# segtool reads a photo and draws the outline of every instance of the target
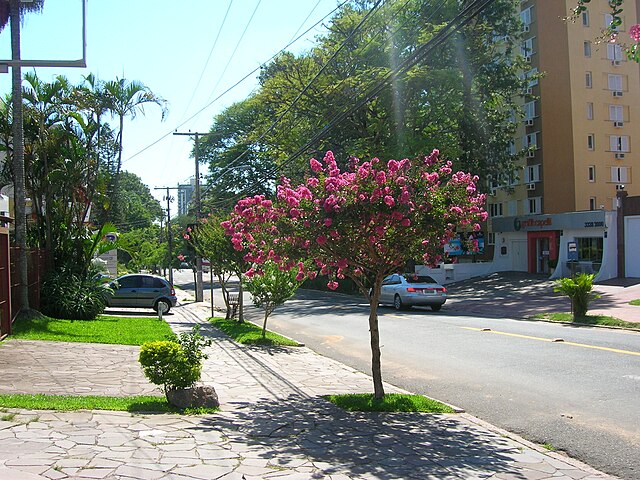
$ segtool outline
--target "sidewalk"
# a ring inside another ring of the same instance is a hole
[[[184,416],[167,414],[135,415],[125,412],[48,412],[11,410],[0,417],[0,480],[46,479],[165,479],[169,480],[242,479],[446,479],[595,479],[612,478],[572,459],[547,451],[466,414],[443,415],[347,413],[320,398],[321,394],[372,391],[370,377],[304,348],[242,348],[206,324],[201,331],[213,339],[202,380],[215,386],[221,401],[221,412],[212,415]],[[77,385],[90,386],[86,393],[99,394],[125,384],[129,395],[152,391],[155,387],[138,381],[140,373],[128,369],[138,349],[129,346],[117,352],[121,361],[113,362],[113,352],[90,344],[70,344],[47,342],[45,349],[59,362],[52,364],[35,355],[22,357],[23,377],[14,376],[9,389],[16,393],[46,390],[54,382],[56,393],[78,394]],[[173,309],[173,314],[165,317],[176,332],[185,331],[208,316],[208,305],[191,303]],[[28,342],[9,340],[0,345],[0,374],[4,378],[11,357],[34,347]],[[50,382],[62,365],[74,366],[74,377]],[[386,384],[387,393],[399,390]],[[90,363],[77,362],[90,355]]]

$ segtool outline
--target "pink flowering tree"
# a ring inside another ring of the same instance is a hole
[[[238,202],[229,220],[221,223],[236,250],[246,250],[245,259],[257,266],[269,260],[288,270],[295,270],[298,282],[321,274],[329,277],[328,288],[335,289],[339,281],[347,277],[353,280],[370,304],[369,322],[374,396],[379,399],[384,396],[380,364],[380,345],[377,310],[381,284],[385,276],[402,269],[409,259],[421,260],[428,265],[435,265],[442,260],[445,245],[459,229],[480,230],[478,222],[487,219],[483,207],[485,197],[476,190],[477,177],[467,173],[452,171],[451,163],[441,161],[435,149],[428,157],[415,161],[405,160],[382,162],[377,158],[363,162],[355,158],[350,159],[348,171],[341,171],[332,153],[328,152],[322,161],[310,159],[311,174],[303,185],[294,186],[285,177],[277,188],[276,198],[272,201],[262,196],[246,198]],[[253,276],[260,267],[254,267],[245,273]]]

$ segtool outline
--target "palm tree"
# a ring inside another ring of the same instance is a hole
[[[16,260],[17,280],[17,301],[20,309],[29,309],[27,257],[26,226],[26,218],[25,201],[26,197],[25,186],[24,151],[21,79],[20,24],[21,16],[27,11],[41,11],[45,0],[35,0],[26,4],[18,0],[0,0],[0,30],[5,27],[10,19],[12,58],[12,70],[13,140],[14,199],[15,211],[15,240],[18,251]]]
[[[166,112],[166,101],[154,93],[147,87],[143,83],[136,81],[127,82],[126,78],[120,79],[116,78],[116,80],[104,83],[104,93],[107,100],[108,107],[112,114],[118,118],[119,122],[119,128],[117,136],[118,150],[117,162],[112,171],[113,176],[111,193],[113,221],[117,223],[118,208],[117,204],[118,186],[118,179],[122,165],[123,135],[124,118],[128,116],[133,119],[139,113],[144,113],[144,106],[149,103],[159,105],[162,110],[162,119],[164,119]]]

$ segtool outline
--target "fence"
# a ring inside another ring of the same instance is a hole
[[[40,309],[40,289],[45,271],[46,256],[45,251],[37,249],[27,249],[27,270],[28,282],[27,286],[28,290],[29,304],[30,308],[35,309]],[[16,259],[20,248],[13,245],[10,249],[11,271],[11,302],[12,322],[22,306],[20,305],[17,293],[19,285],[16,267]]]

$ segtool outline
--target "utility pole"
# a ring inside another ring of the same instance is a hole
[[[207,135],[207,133],[192,132],[174,132],[173,135],[187,136],[194,137],[195,147],[195,203],[194,207],[196,219],[197,223],[201,216],[200,180],[199,165],[199,137],[202,136]],[[203,302],[203,292],[202,258],[197,252],[196,252],[196,302]]]
[[[166,190],[166,194],[163,200],[166,199],[167,201],[167,231],[168,253],[169,278],[169,282],[173,285],[173,277],[172,262],[173,258],[172,253],[172,236],[171,231],[170,208],[170,203],[175,199],[170,194],[170,190],[177,190],[177,187],[156,187],[155,190]]]

